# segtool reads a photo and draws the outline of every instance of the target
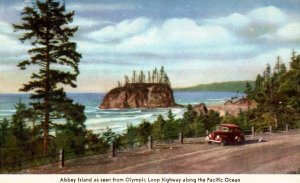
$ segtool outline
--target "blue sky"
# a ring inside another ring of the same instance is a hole
[[[273,64],[278,54],[288,64],[292,48],[300,52],[300,2],[296,0],[283,1],[269,0],[254,1],[250,0],[228,0],[224,1],[218,0],[154,0],[148,1],[142,0],[138,1],[114,0],[66,0],[67,10],[75,10],[76,14],[72,26],[79,25],[79,30],[74,38],[78,45],[78,50],[83,56],[80,65],[81,74],[78,78],[78,89],[67,89],[71,92],[104,92],[116,86],[118,80],[122,80],[125,74],[131,75],[132,70],[151,70],[155,67],[164,66],[170,78],[173,87],[191,86],[196,84],[237,80],[254,80],[257,74],[262,72],[267,63]],[[30,74],[36,68],[26,71],[21,71],[16,67],[17,63],[27,57],[26,51],[29,47],[28,44],[21,44],[17,39],[20,35],[13,31],[11,24],[20,22],[20,13],[23,7],[35,1],[29,0],[16,0],[4,1],[0,0],[0,93],[6,93],[17,92],[23,83],[28,81]]]

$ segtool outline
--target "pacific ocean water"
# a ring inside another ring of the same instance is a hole
[[[87,119],[85,123],[88,129],[92,130],[96,133],[100,133],[104,131],[108,127],[117,133],[122,132],[126,129],[128,124],[137,125],[144,119],[153,122],[160,114],[166,117],[169,109],[171,109],[176,118],[181,118],[184,112],[185,112],[185,108],[166,108],[144,109],[111,109],[103,110],[98,108],[102,101],[106,93],[68,93],[68,97],[72,98],[76,102],[81,104],[85,106],[85,112]],[[195,104],[204,103],[208,106],[222,104],[226,101],[233,97],[236,97],[237,93],[233,92],[174,92],[174,96],[176,103],[184,105],[191,104]],[[24,103],[28,105],[30,103],[29,94],[0,94],[0,122],[5,118],[11,118],[11,116],[15,111],[15,106],[20,100]]]

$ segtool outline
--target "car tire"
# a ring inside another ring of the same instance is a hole
[[[245,140],[245,138],[246,137],[242,136],[238,138],[238,143],[240,144],[244,144]]]
[[[226,146],[226,141],[221,140],[223,141],[221,141],[221,146]]]

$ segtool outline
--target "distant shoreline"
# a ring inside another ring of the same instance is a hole
[[[173,91],[176,92],[202,92],[200,91],[207,92],[242,92],[242,94],[245,90],[246,83],[249,82],[252,86],[254,85],[254,81],[246,80],[244,81],[237,81],[219,82],[215,82],[207,84],[200,84],[195,86],[178,88],[173,88]]]

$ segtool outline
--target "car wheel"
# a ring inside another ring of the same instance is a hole
[[[225,146],[226,145],[226,141],[221,140],[223,141],[221,141],[221,146]]]
[[[243,144],[245,142],[245,138],[246,137],[242,136],[238,138],[238,142],[239,144]]]

